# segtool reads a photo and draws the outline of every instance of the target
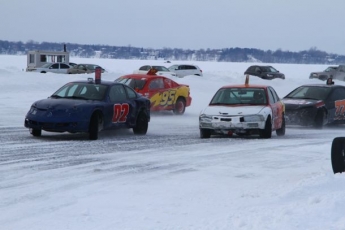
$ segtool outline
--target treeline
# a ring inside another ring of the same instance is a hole
[[[285,51],[279,49],[275,51],[268,50],[266,51],[258,49],[248,48],[234,48],[212,49],[204,49],[194,50],[188,49],[166,48],[159,49],[125,46],[91,45],[67,43],[40,42],[31,41],[25,42],[16,42],[0,40],[0,54],[19,55],[25,55],[29,50],[38,50],[62,51],[65,44],[71,56],[87,58],[94,58],[92,57],[115,59],[139,59],[150,60],[154,59],[175,60],[215,61],[222,62],[252,62],[275,63],[313,64],[345,64],[345,55],[340,55],[321,51],[314,47],[307,50],[297,52]]]

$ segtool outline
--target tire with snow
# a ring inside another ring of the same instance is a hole
[[[269,115],[268,117],[265,124],[265,127],[262,131],[261,129],[259,134],[261,138],[263,138],[267,139],[271,138],[272,134],[272,125],[271,118]]]
[[[186,105],[184,98],[180,98],[182,97],[178,98],[175,104],[175,108],[173,109],[173,113],[177,115],[181,115],[184,114]]]
[[[134,134],[139,135],[145,135],[147,133],[148,127],[148,120],[147,116],[145,112],[141,111],[138,116],[137,118],[136,125],[133,129]]]
[[[32,129],[31,127],[30,132],[30,134],[36,137],[37,137],[41,136],[42,130],[40,129]]]
[[[285,123],[285,117],[283,114],[282,124],[281,128],[276,130],[277,137],[278,136],[284,136],[285,134],[286,127],[284,126],[286,126]]]
[[[210,138],[211,136],[211,130],[209,129],[200,129],[200,138]]]
[[[336,174],[337,173],[341,173],[345,171],[345,137],[337,137],[332,140],[331,154],[331,159],[333,172]]]

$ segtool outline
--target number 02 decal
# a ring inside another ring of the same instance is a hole
[[[129,113],[129,105],[126,103],[122,104],[114,104],[113,111],[114,112],[113,115],[112,122],[115,123],[122,123],[126,122],[128,113]]]

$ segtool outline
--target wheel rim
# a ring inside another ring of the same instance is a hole
[[[182,101],[180,101],[177,103],[177,107],[176,105],[178,113],[182,113],[184,109],[184,105]]]

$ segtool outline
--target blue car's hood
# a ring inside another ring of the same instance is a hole
[[[37,101],[33,104],[36,108],[45,110],[46,109],[60,109],[71,108],[84,104],[88,104],[99,103],[99,101],[88,100],[74,99],[69,99],[57,98],[59,99],[53,98],[47,98],[49,99],[45,99]]]

